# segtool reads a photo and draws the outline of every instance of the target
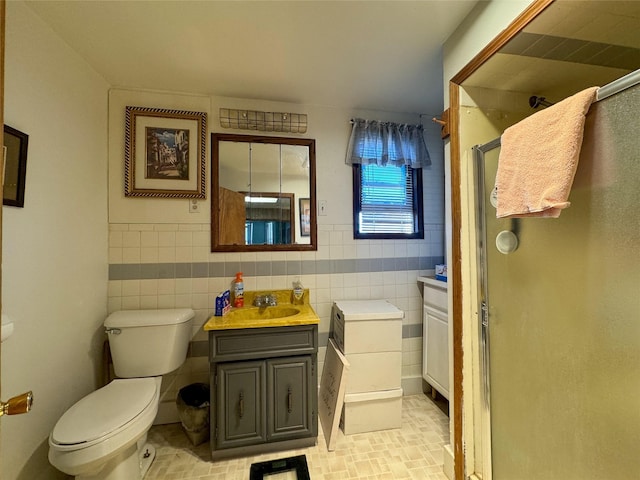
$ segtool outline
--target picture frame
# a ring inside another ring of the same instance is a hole
[[[300,234],[302,236],[310,236],[311,229],[310,222],[311,207],[310,204],[310,198],[299,198],[299,212]]]
[[[3,176],[3,205],[24,208],[26,176],[26,168],[28,148],[28,135],[18,130],[7,125],[4,125],[4,139],[3,144],[4,166],[2,174]]]
[[[125,197],[183,198],[202,199],[206,198],[206,167],[205,156],[206,112],[199,112],[132,106],[125,106],[125,170],[124,175]]]

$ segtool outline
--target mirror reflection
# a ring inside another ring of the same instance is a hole
[[[295,225],[293,203],[294,193],[255,193],[245,192],[245,209],[246,213],[245,230],[245,243],[254,245],[259,244],[292,244],[292,231]]]
[[[312,250],[316,250],[316,226],[315,211],[309,207],[315,204],[315,140],[308,139],[227,134],[212,134],[212,192],[211,199],[212,221],[212,251]]]

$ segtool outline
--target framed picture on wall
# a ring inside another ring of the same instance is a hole
[[[4,146],[3,150],[4,160],[3,183],[3,205],[19,207],[24,207],[24,203],[26,176],[26,168],[28,145],[28,135],[4,124]]]
[[[299,198],[299,210],[300,232],[301,236],[310,236],[310,198]]]
[[[125,196],[132,197],[187,198],[206,198],[206,168],[205,155],[206,113],[143,107],[127,106],[125,126]]]

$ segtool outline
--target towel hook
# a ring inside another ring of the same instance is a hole
[[[539,107],[539,106],[548,107],[554,105],[554,103],[546,100],[545,97],[541,97],[537,96],[533,96],[529,97],[529,106],[535,109]]]

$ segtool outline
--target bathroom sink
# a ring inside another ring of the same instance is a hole
[[[267,307],[245,307],[234,310],[225,315],[226,320],[269,320],[290,317],[298,314],[302,311],[298,308],[290,306],[269,306]]]
[[[306,289],[301,303],[293,302],[293,294],[292,289],[286,290],[252,291],[244,291],[244,307],[234,308],[223,316],[213,316],[203,326],[204,331],[219,330],[296,326],[318,324],[319,319],[309,302],[309,293]],[[255,303],[261,304],[265,299],[269,298],[269,303],[274,300],[278,304],[266,306],[255,306]]]

